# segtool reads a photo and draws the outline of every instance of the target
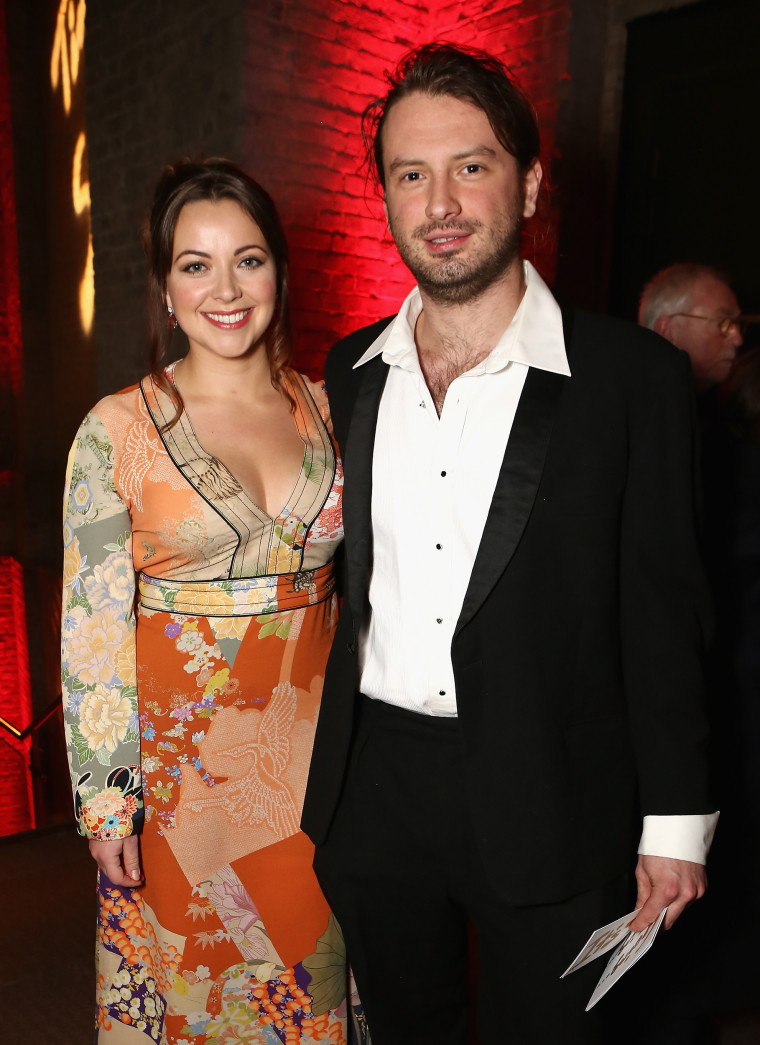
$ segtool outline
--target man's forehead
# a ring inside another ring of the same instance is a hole
[[[492,157],[505,150],[499,142],[486,113],[472,102],[449,95],[432,95],[425,92],[416,91],[398,101],[388,110],[383,131],[383,154],[386,165],[393,163],[402,155],[411,159],[423,159],[423,152],[449,150],[453,158],[465,158],[473,152],[489,150]]]
[[[738,309],[737,299],[731,287],[724,281],[712,275],[704,275],[697,279],[692,290],[692,307],[701,307],[724,312],[728,315],[733,315]]]
[[[386,126],[391,121],[395,123],[410,116],[413,122],[416,115],[428,115],[437,113],[449,123],[459,122],[478,125],[483,121],[490,126],[487,114],[481,107],[471,100],[450,94],[436,93],[420,90],[415,90],[394,102],[387,111],[385,119]]]

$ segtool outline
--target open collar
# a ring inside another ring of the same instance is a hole
[[[489,355],[474,368],[472,373],[489,373],[501,370],[513,361],[538,369],[566,376],[571,375],[564,338],[561,310],[547,285],[530,262],[522,261],[526,290],[514,317]],[[398,366],[408,369],[418,369],[417,351],[414,339],[415,325],[423,307],[419,288],[415,287],[404,301],[397,316],[377,337],[354,365],[355,370],[380,355],[388,366]]]

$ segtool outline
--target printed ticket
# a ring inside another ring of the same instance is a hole
[[[641,932],[631,932],[628,927],[638,912],[637,910],[595,931],[590,937],[578,955],[562,975],[563,978],[600,956],[607,953],[614,948],[603,973],[586,1006],[586,1011],[592,1008],[613,985],[626,972],[650,949],[667,912],[666,907],[654,922]]]

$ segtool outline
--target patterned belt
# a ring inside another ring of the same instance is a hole
[[[332,561],[315,570],[249,578],[205,581],[179,581],[153,577],[141,572],[139,579],[140,605],[142,609],[194,616],[218,617],[251,616],[278,612],[310,606],[328,599],[335,590],[335,577]]]

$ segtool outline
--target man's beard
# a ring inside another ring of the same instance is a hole
[[[485,228],[480,221],[436,221],[416,227],[408,239],[403,239],[394,227],[393,221],[389,217],[389,227],[401,257],[415,278],[421,290],[433,301],[440,304],[460,305],[474,300],[502,277],[519,255],[521,231],[521,220],[508,213],[500,224],[494,228],[489,253],[466,261],[459,252],[437,257],[424,256],[419,245],[424,243],[424,237],[437,231],[442,235],[475,232]]]

